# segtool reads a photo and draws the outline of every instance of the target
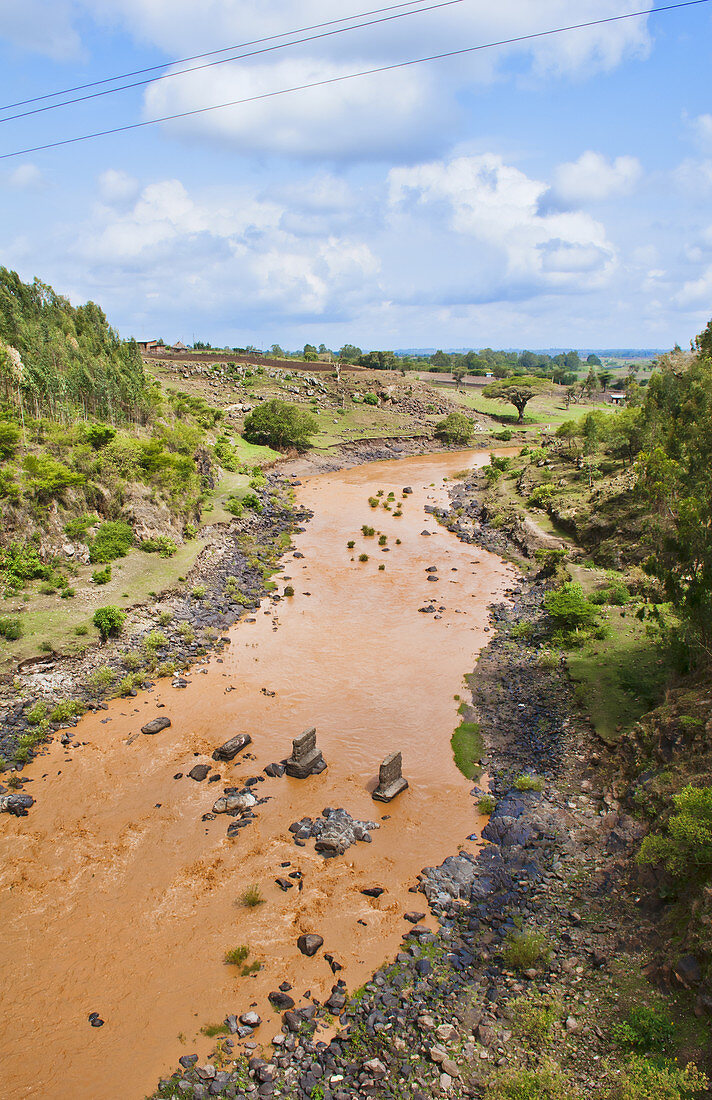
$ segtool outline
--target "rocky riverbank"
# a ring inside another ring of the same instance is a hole
[[[227,645],[224,631],[255,608],[268,593],[274,603],[282,599],[270,577],[277,569],[280,555],[289,547],[295,526],[308,520],[308,512],[294,508],[288,480],[278,471],[268,472],[265,487],[258,490],[259,508],[227,524],[216,524],[203,530],[206,546],[181,586],[163,591],[151,603],[132,607],[120,637],[108,640],[104,646],[89,648],[82,658],[64,658],[53,653],[22,664],[0,710],[0,757],[22,765],[56,733],[71,742],[71,730],[84,710],[105,708],[104,699],[113,695],[132,696],[159,676],[172,676],[175,687],[180,687],[182,674],[210,651]]]
[[[280,1032],[272,1038],[253,1028],[245,1058],[237,1057],[230,1037],[218,1043],[214,1058],[202,1067],[185,1058],[183,1069],[161,1084],[155,1096],[218,1097],[280,1096],[344,1100],[368,1096],[427,1098],[443,1095],[485,1097],[495,1083],[525,1073],[548,1075],[550,1091],[533,1096],[610,1095],[611,1081],[621,1076],[609,1027],[621,1016],[621,1002],[641,983],[655,929],[639,913],[629,859],[642,827],[621,808],[623,793],[611,760],[581,717],[563,663],[549,651],[542,600],[551,581],[538,573],[522,577],[507,605],[491,609],[497,631],[471,677],[472,708],[484,738],[489,790],[472,792],[491,816],[482,836],[487,843],[477,855],[455,853],[438,868],[425,868],[413,890],[424,894],[439,923],[436,933],[427,929],[413,912],[396,959],[349,999],[340,982],[324,1005],[309,1000],[289,1006]],[[440,517],[464,539],[520,560],[533,549],[489,528],[477,505],[476,477],[455,489],[451,514]],[[339,1031],[328,1043],[319,1037],[339,1017]]]

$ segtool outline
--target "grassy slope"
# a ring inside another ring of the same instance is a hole
[[[526,406],[523,426],[528,427],[552,425],[557,426],[564,421],[577,418],[592,410],[602,408],[600,403],[580,403],[567,409],[562,396],[556,394],[536,396]],[[452,399],[465,407],[484,414],[495,417],[499,420],[514,425],[518,423],[518,415],[512,405],[468,392],[458,391],[448,387],[447,392]]]

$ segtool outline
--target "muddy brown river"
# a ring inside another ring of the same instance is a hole
[[[280,1025],[266,994],[287,979],[299,1006],[306,994],[324,1000],[335,980],[323,955],[332,952],[351,991],[399,949],[406,910],[425,908],[423,896],[407,892],[421,869],[473,844],[465,838],[479,828],[469,782],[455,769],[450,744],[465,676],[486,640],[487,606],[513,579],[509,566],[490,554],[461,543],[423,510],[446,499],[446,476],[488,460],[488,453],[469,451],[383,462],[307,478],[297,497],[316,514],[294,541],[303,559],[287,554],[277,588],[293,584],[294,598],[263,603],[252,623],[238,623],[222,656],[190,671],[188,689],[174,690],[169,681],[81,720],[75,734],[82,747],[65,749],[56,741],[26,769],[36,803],[26,819],[3,818],[0,836],[0,1022],[3,1096],[75,1100],[141,1100],[186,1052],[206,1056],[215,1044],[199,1030],[255,1005],[263,1020],[254,1038],[267,1046]],[[231,840],[225,836],[230,817],[200,820],[226,786],[237,786],[289,752],[293,736],[313,725],[329,769],[303,781],[284,777],[259,783],[258,795],[271,795],[255,822]],[[337,859],[323,860],[312,843],[296,848],[287,827],[301,816],[317,817],[326,806],[345,807],[354,817],[379,822],[371,844],[358,843]],[[252,734],[254,759],[218,765],[223,783],[193,782],[185,773],[227,738],[241,731]],[[381,759],[400,748],[409,789],[388,806],[370,798]],[[223,961],[226,950],[246,944],[261,970],[247,977]],[[302,932],[317,932],[326,943],[313,959],[300,955],[295,942]],[[367,503],[379,489],[402,500],[402,517]],[[133,736],[146,721],[160,714],[171,718],[172,727],[155,736]],[[274,878],[299,870],[304,890],[281,891]],[[240,903],[240,894],[257,882],[265,902],[250,910]],[[359,530],[369,524],[387,536],[387,554]],[[440,619],[417,610],[432,598],[443,608]],[[359,890],[379,884],[386,891],[376,900]],[[96,1030],[87,1021],[97,1011],[106,1023]],[[437,565],[439,582],[428,582],[426,567]]]

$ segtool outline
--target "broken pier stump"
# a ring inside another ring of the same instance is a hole
[[[384,802],[389,802],[404,790],[408,788],[408,783],[402,776],[402,757],[400,751],[389,754],[379,768],[379,784],[372,793],[372,799]]]
[[[301,779],[313,774],[318,774],[325,770],[326,765],[321,752],[316,746],[316,729],[312,728],[305,731],[293,740],[293,749],[291,757],[286,762],[287,775]]]

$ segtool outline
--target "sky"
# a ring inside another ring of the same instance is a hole
[[[55,98],[0,110],[0,155],[236,100],[253,101],[90,140],[0,159],[0,264],[49,284],[76,304],[92,298],[123,336],[254,347],[356,344],[364,348],[441,347],[686,347],[712,316],[712,2],[581,29],[345,80],[344,75],[646,8],[633,0],[421,0],[394,8],[391,0],[125,0],[0,0],[0,103],[5,105],[153,66],[140,86],[20,118],[8,117],[58,102]],[[252,55],[179,75],[178,59],[266,38],[271,41],[237,50]],[[268,94],[324,81],[319,87],[277,95]],[[320,31],[290,32],[339,19]],[[86,95],[114,85],[102,85],[64,98]]]

